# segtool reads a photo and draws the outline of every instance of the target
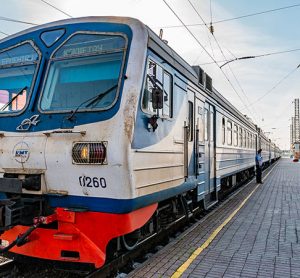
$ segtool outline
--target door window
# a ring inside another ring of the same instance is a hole
[[[208,129],[209,124],[208,119],[208,111],[206,108],[204,114],[205,130],[205,141],[207,141],[209,137],[207,136],[209,136],[208,133],[209,127]]]
[[[188,103],[188,110],[189,108],[188,115],[188,139],[189,141],[193,141],[193,133],[194,129],[193,127],[194,123],[193,110],[193,104],[190,100]]]
[[[210,113],[210,140],[213,141],[214,139],[214,113],[212,110]]]
[[[157,109],[154,109],[152,103],[152,91],[154,88],[156,86],[163,90],[163,108],[159,110],[159,114],[165,117],[172,118],[172,109],[173,87],[173,80],[172,75],[155,62],[150,59],[149,58],[147,66],[146,78],[142,103],[142,109],[151,114],[157,114]]]
[[[232,145],[232,122],[228,121],[227,124],[227,141],[228,145]]]

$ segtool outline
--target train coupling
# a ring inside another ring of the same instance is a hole
[[[42,224],[47,225],[57,220],[57,215],[56,213],[48,216],[42,216],[36,217],[33,219],[33,223],[36,225],[38,224]]]
[[[35,223],[27,229],[24,233],[20,233],[15,240],[8,245],[4,247],[1,241],[0,254],[8,251],[15,246],[16,246],[20,247],[29,242],[29,238],[28,238],[31,233],[42,224],[46,225],[51,223],[57,220],[57,214],[53,214],[48,216],[42,216],[36,217],[33,219],[33,223]]]

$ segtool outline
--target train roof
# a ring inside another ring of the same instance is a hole
[[[0,44],[1,43],[24,34],[41,30],[45,28],[57,27],[66,24],[72,24],[88,22],[107,22],[125,24],[130,26],[134,30],[143,30],[148,33],[148,45],[152,50],[165,59],[184,76],[196,85],[200,87],[202,86],[198,82],[198,78],[197,74],[191,65],[190,65],[175,51],[168,45],[164,42],[147,26],[137,19],[128,17],[106,16],[93,16],[91,17],[86,17],[66,19],[48,23],[36,26],[17,33],[0,40]],[[212,92],[208,93],[207,94],[216,101],[222,106],[233,114],[246,124],[255,129],[255,124],[240,112],[224,97],[214,88],[212,88]]]
[[[51,22],[35,26],[24,30],[14,34],[8,36],[0,40],[0,43],[4,42],[11,39],[28,33],[37,31],[42,30],[46,28],[56,27],[60,27],[65,24],[69,24],[84,23],[88,22],[93,23],[93,22],[98,23],[102,22],[115,23],[125,24],[130,26],[131,27],[142,28],[146,29],[146,27],[142,22],[137,19],[128,17],[108,16],[91,16],[89,17],[84,17],[65,19]]]
[[[198,83],[199,79],[196,72],[193,67],[186,62],[181,56],[168,45],[157,36],[148,26],[149,40],[148,44],[151,49],[164,58],[173,66],[179,70],[182,75],[183,75],[195,84],[205,90],[205,88]],[[254,129],[256,129],[255,124],[244,115],[234,106],[220,93],[213,86],[212,92],[208,93],[206,92],[209,96],[215,100],[221,105],[237,117],[246,124],[250,125]]]

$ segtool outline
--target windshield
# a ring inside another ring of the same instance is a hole
[[[113,85],[119,84],[126,47],[126,41],[124,37],[116,35],[78,34],[67,41],[55,54],[52,58],[48,74],[40,104],[40,108],[44,111],[75,111],[96,109],[98,110],[107,109],[113,105],[117,97],[118,87]],[[81,104],[91,99],[106,91],[108,92],[90,105],[88,106]]]
[[[0,52],[0,114],[3,114],[11,112],[16,112],[22,110],[25,106],[28,100],[28,96],[33,80],[39,58],[39,55],[30,43],[26,43],[2,52]]]

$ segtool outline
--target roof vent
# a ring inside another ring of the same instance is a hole
[[[208,91],[212,92],[212,78],[208,75],[206,73],[206,79],[205,77],[206,81],[205,83],[205,87]]]
[[[204,79],[205,75],[204,70],[199,66],[192,66],[192,67],[195,71],[197,75],[198,79],[198,84],[200,84],[204,86],[204,83],[205,79],[204,81],[205,77]]]

